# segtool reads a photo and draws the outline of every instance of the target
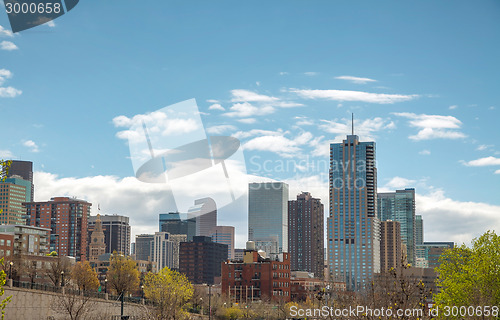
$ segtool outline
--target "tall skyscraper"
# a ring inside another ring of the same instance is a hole
[[[422,245],[424,241],[423,228],[423,220],[421,215],[415,215],[415,241],[416,245]]]
[[[291,270],[307,271],[313,273],[316,278],[322,279],[324,274],[324,207],[320,199],[313,198],[309,192],[304,192],[301,194],[297,195],[297,200],[288,201],[288,232],[291,263]]]
[[[92,204],[86,201],[67,197],[53,197],[50,201],[42,202],[31,202],[26,204],[27,225],[51,229],[50,238],[50,250],[55,251],[60,255],[75,257],[77,261],[81,261],[86,260],[87,256],[88,240],[88,221],[90,214],[90,209]]]
[[[213,242],[224,244],[228,246],[228,259],[234,259],[235,241],[235,228],[232,226],[217,226],[213,228],[210,233],[210,236]]]
[[[148,261],[152,261],[152,257],[151,255],[153,243],[155,235],[151,234],[141,234],[136,236],[135,249],[135,259],[137,260]]]
[[[249,183],[248,235],[248,239],[255,242],[257,249],[261,249],[265,251],[269,254],[276,253],[288,252],[288,203],[289,191],[288,184],[281,182],[267,182],[263,183]],[[264,245],[267,243],[276,244],[270,246]],[[270,252],[266,250],[276,251],[278,252]]]
[[[8,178],[15,176],[18,176],[25,180],[30,182],[29,200],[28,202],[34,201],[34,195],[33,172],[33,163],[30,161],[13,160],[9,169]]]
[[[167,232],[171,234],[183,234],[187,236],[187,241],[192,241],[194,236],[196,235],[196,217],[187,214],[177,213],[172,212],[167,214],[159,214],[159,220],[160,232]]]
[[[381,273],[389,270],[392,268],[397,269],[401,265],[402,251],[401,233],[400,228],[400,223],[396,221],[382,221],[381,224],[381,241],[380,245],[381,255]]]
[[[330,175],[329,179],[330,199],[330,212],[327,220],[328,244],[328,260],[330,279],[334,281],[345,281],[347,290],[359,290],[372,278],[374,273],[380,272],[380,227],[377,215],[377,170],[375,166],[376,154],[375,142],[360,142],[358,136],[351,134],[341,143],[331,143],[330,148]]]
[[[215,201],[211,198],[204,198],[202,199],[195,200],[195,204],[188,211],[188,216],[196,217],[196,236],[210,236],[210,232],[217,224],[217,209]]]
[[[115,251],[122,254],[126,255],[130,255],[131,229],[129,223],[129,217],[118,215],[100,215],[100,219],[105,237],[106,253],[112,253]],[[97,220],[97,216],[91,216],[89,219],[89,234],[93,231]]]
[[[101,222],[100,215],[98,214],[95,220],[95,224],[90,236],[89,249],[89,262],[97,262],[100,256],[106,253],[105,233],[104,234]]]
[[[392,220],[393,221],[398,221],[401,225],[401,239],[407,250],[407,259],[410,264],[415,264],[416,258],[416,254],[415,250],[416,242],[415,213],[415,189],[411,188],[407,188],[403,190],[396,190],[396,192],[380,193],[378,195],[378,209],[379,219],[382,221]]]
[[[29,181],[22,179],[20,176],[14,175],[4,181],[5,182],[0,182],[0,224],[25,225],[26,221],[24,217],[25,213],[25,207],[23,203],[30,202],[31,200],[31,184]]]

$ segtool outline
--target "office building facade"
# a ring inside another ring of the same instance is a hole
[[[213,242],[210,237],[199,236],[195,236],[191,242],[184,242],[180,243],[179,268],[181,273],[185,274],[191,283],[196,284],[216,284],[216,278],[221,277],[221,263],[227,259],[227,245]]]
[[[7,178],[11,178],[12,177],[17,176],[26,181],[29,181],[29,188],[28,192],[29,196],[27,202],[31,202],[34,201],[34,194],[33,171],[33,163],[30,161],[12,160],[11,166],[10,166]]]
[[[105,238],[106,249],[105,253],[110,253],[117,252],[126,255],[130,255],[131,229],[129,223],[129,217],[118,215],[100,215],[101,223]],[[89,234],[93,231],[97,220],[97,216],[90,216],[88,225]]]
[[[309,192],[304,192],[301,194],[297,195],[297,200],[288,201],[288,231],[291,266],[291,271],[306,271],[314,274],[315,278],[323,279],[324,269],[324,207],[320,199],[313,198]]]
[[[213,242],[224,244],[228,246],[228,259],[234,259],[235,254],[234,249],[235,251],[235,228],[232,226],[215,226],[210,232],[210,236]]]
[[[266,182],[262,183],[249,183],[249,190],[248,225],[248,239],[255,242],[258,250],[260,249],[265,251],[269,254],[276,253],[288,252],[288,205],[289,189],[288,184],[281,182]]]
[[[70,256],[75,257],[77,261],[81,261],[86,260],[87,256],[88,240],[88,221],[92,204],[84,200],[66,197],[53,197],[50,201],[42,202],[31,202],[25,204],[26,208],[27,225],[51,229],[50,236],[50,251],[55,251],[61,256]]]
[[[330,211],[327,221],[328,243],[328,260],[330,280],[344,282],[348,290],[360,290],[373,278],[373,274],[380,272],[380,227],[377,215],[377,187],[376,150],[375,142],[360,142],[357,135],[348,135],[342,143],[334,143],[330,145],[330,171],[329,175],[330,203]]]
[[[217,224],[217,209],[215,201],[211,198],[206,198],[195,200],[194,206],[190,207],[188,211],[188,216],[195,217],[196,226],[196,230],[195,232],[196,236],[210,236],[210,232]]]
[[[396,221],[383,221],[380,225],[381,234],[380,253],[381,268],[381,272],[386,272],[391,269],[398,269],[404,261],[402,260],[403,256],[402,242],[401,239],[400,223]]]
[[[167,232],[171,234],[183,234],[187,236],[187,241],[192,241],[194,236],[196,235],[196,217],[186,214],[174,212],[166,214],[159,214],[159,220],[160,232]]]
[[[152,260],[156,267],[160,270],[166,267],[171,268],[169,269],[179,270],[179,258],[180,242],[186,242],[188,236],[184,235],[177,235],[171,234],[167,232],[156,232],[152,243],[151,254]]]
[[[152,261],[152,257],[151,255],[153,243],[155,236],[156,235],[150,234],[141,234],[136,236],[135,249],[135,259],[141,261]]]
[[[24,204],[25,203],[31,200],[31,186],[30,182],[20,178],[18,175],[5,180],[4,182],[0,182],[0,224],[18,225],[22,225],[26,224],[26,220],[24,217],[26,210]]]
[[[404,245],[406,246],[408,263],[413,265],[416,260],[416,254],[415,250],[416,246],[415,210],[415,189],[411,188],[407,188],[403,190],[396,190],[395,192],[381,193],[378,194],[378,214],[381,221],[388,221],[386,220],[398,221],[401,225],[401,238]]]

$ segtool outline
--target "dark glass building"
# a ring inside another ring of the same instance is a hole
[[[221,263],[227,259],[228,255],[228,249],[227,245],[213,242],[210,237],[199,236],[195,236],[191,242],[180,242],[179,261],[179,266],[180,272],[185,274],[188,277],[189,281],[195,284],[214,284],[216,278],[221,276]]]

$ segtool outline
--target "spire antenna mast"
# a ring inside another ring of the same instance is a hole
[[[354,113],[352,113],[352,135],[354,135]]]

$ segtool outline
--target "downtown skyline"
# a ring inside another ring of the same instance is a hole
[[[416,6],[391,1],[387,3],[330,4],[324,1],[310,3],[288,2],[240,4],[229,3],[160,4],[153,14],[134,1],[124,1],[119,5],[82,3],[49,26],[41,26],[17,35],[10,34],[6,14],[0,6],[0,107],[5,135],[0,142],[0,157],[34,161],[35,201],[46,201],[55,196],[75,196],[93,203],[92,215],[96,215],[98,203],[103,213],[129,216],[133,235],[157,231],[158,214],[165,212],[165,186],[140,183],[135,179],[126,140],[120,137],[124,123],[138,115],[192,98],[196,99],[207,135],[226,135],[238,138],[243,146],[248,182],[283,181],[290,185],[290,200],[303,191],[309,192],[328,207],[328,167],[330,142],[341,142],[351,131],[351,113],[355,113],[355,133],[363,141],[375,141],[377,145],[378,192],[414,187],[416,192],[416,214],[424,216],[425,241],[445,241],[466,242],[490,229],[500,230],[500,200],[498,196],[500,173],[500,155],[499,134],[496,123],[500,119],[496,79],[500,67],[496,57],[500,54],[498,29],[500,22],[500,5],[492,0],[476,5],[461,0],[452,6],[444,2],[425,1]],[[218,210],[220,225],[234,225],[236,229],[236,247],[243,247],[247,237],[247,203],[242,199]],[[233,186],[245,192],[248,184]],[[135,29],[129,21],[141,26]]]

